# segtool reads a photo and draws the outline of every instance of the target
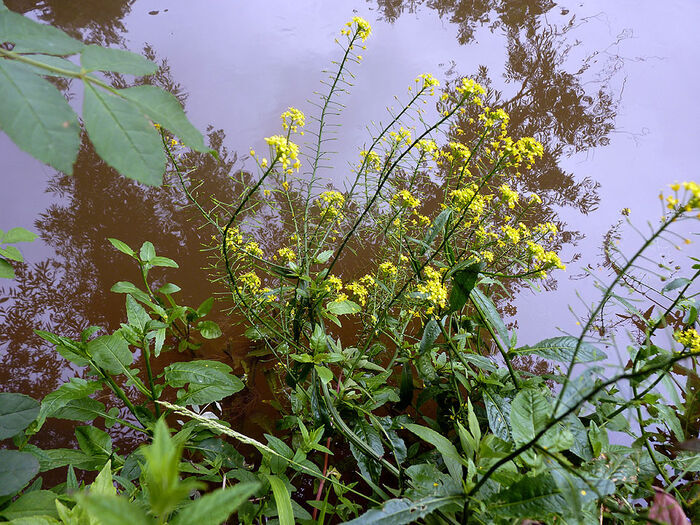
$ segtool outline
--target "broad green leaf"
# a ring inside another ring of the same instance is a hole
[[[509,348],[509,343],[510,339],[507,330],[500,314],[490,298],[481,292],[478,288],[474,288],[469,296],[474,305],[484,317],[486,321],[491,327],[499,338],[502,344],[505,348]]]
[[[464,499],[461,495],[449,495],[447,496],[430,496],[416,501],[412,501],[406,498],[400,499],[393,499],[386,501],[380,509],[371,509],[355,519],[345,523],[348,525],[400,525],[414,523],[446,505],[463,503]]]
[[[232,514],[260,488],[260,482],[244,482],[231,488],[215,490],[185,505],[170,522],[173,525],[188,525],[192,524],[203,525],[218,525],[225,521]]]
[[[179,265],[173,260],[169,258],[161,256],[154,256],[149,262],[152,266],[157,267],[162,267],[179,268]]]
[[[578,343],[577,338],[570,336],[562,336],[544,340],[532,346],[526,346],[513,350],[512,354],[517,355],[527,355],[534,354],[547,359],[565,363],[570,363],[573,359],[575,350]],[[581,342],[576,357],[576,363],[589,362],[607,359],[607,355],[589,343]]]
[[[129,102],[110,93],[99,90],[88,83],[84,83],[85,87],[83,110],[83,119],[85,127],[98,155],[108,164],[123,175],[148,185],[157,186],[161,185],[166,162],[166,158],[159,134],[138,108]]]
[[[70,465],[77,469],[86,470],[95,470],[101,468],[104,464],[104,457],[100,458],[94,458],[86,454],[80,450],[70,449],[40,449],[33,445],[25,445],[23,450],[29,453],[38,460],[41,472],[63,467]]]
[[[87,351],[96,365],[103,369],[110,374],[119,374],[124,373],[130,376],[132,375],[128,367],[133,363],[133,355],[130,350],[127,341],[120,334],[112,334],[99,337],[88,342],[87,345]]]
[[[220,400],[243,389],[245,385],[239,378],[231,374],[232,369],[223,363],[206,360],[198,360],[194,361],[174,363],[165,368],[164,373],[166,382],[177,389],[189,384],[188,390],[179,394],[178,402],[189,404],[204,404]]]
[[[4,236],[0,236],[0,244],[4,243],[11,244],[21,242],[32,242],[38,237],[36,234],[21,227],[15,227],[4,233]]]
[[[91,518],[102,525],[124,525],[125,523],[131,525],[151,525],[156,522],[147,515],[140,505],[132,504],[127,498],[111,495],[76,494],[76,498],[79,505],[85,509]]]
[[[8,525],[61,525],[61,523],[55,519],[49,516],[41,515],[34,515],[30,517],[17,518],[9,522],[8,521]],[[56,503],[60,505],[60,501]]]
[[[128,293],[126,296],[126,310],[128,322],[130,325],[138,328],[140,332],[144,331],[147,323],[152,320],[151,318],[142,306]]]
[[[55,56],[40,54],[35,54],[31,55],[24,55],[24,58],[29,59],[39,64],[36,65],[25,62],[22,63],[30,68],[34,73],[45,76],[60,77],[64,77],[68,74],[80,74],[81,68],[77,65],[69,60]],[[53,69],[66,71],[66,73],[57,71]]]
[[[586,396],[590,394],[595,385],[595,376],[602,372],[602,368],[598,367],[592,367],[585,370],[577,377],[568,381],[566,386],[560,394],[560,399],[559,406],[555,415],[557,417],[564,414],[568,410],[577,406]]]
[[[101,382],[95,381],[87,381],[83,379],[74,377],[67,383],[65,383],[55,391],[49,394],[43,399],[37,420],[36,427],[37,432],[41,428],[46,418],[50,417],[72,400],[78,399],[86,397],[102,388]]]
[[[550,404],[547,400],[540,392],[533,389],[524,389],[517,393],[511,404],[510,419],[513,438],[517,445],[521,445],[533,439],[537,432],[544,428],[548,420],[551,410]]]
[[[511,441],[511,434],[509,425],[511,405],[510,400],[499,395],[485,387],[482,391],[489,426],[494,434],[502,440],[507,441]]]
[[[270,483],[278,513],[278,516],[280,525],[295,525],[294,517],[291,499],[291,497],[283,481],[278,476],[267,475],[266,477]]]
[[[118,250],[123,253],[132,257],[135,257],[136,254],[134,250],[130,248],[127,244],[115,238],[108,238],[108,241]]]
[[[5,278],[14,279],[15,275],[12,265],[5,260],[0,257],[0,278]]]
[[[101,456],[107,458],[111,456],[112,452],[112,442],[111,437],[107,433],[100,429],[92,426],[80,426],[75,429],[75,433],[80,449],[88,455],[97,457]]]
[[[19,53],[44,53],[54,55],[68,55],[79,53],[85,45],[79,41],[74,39],[58,28],[35,22],[26,17],[10,11],[0,11],[0,37],[3,42],[10,42],[15,44],[13,51]]]
[[[0,393],[0,440],[10,438],[28,427],[36,418],[40,410],[40,406],[38,402],[27,395],[15,393]]]
[[[17,146],[39,160],[67,174],[71,175],[80,144],[79,133],[80,129],[76,115],[66,100],[56,87],[21,64],[6,60],[0,60],[0,89],[3,99],[0,109],[0,128],[14,141]]]
[[[145,262],[149,262],[156,256],[156,252],[153,244],[149,241],[145,241],[142,245],[140,249],[139,258],[140,256],[141,261]]]
[[[431,318],[425,325],[419,348],[419,355],[424,355],[432,349],[435,341],[441,333],[440,326],[436,320]]]
[[[217,323],[213,321],[202,321],[197,324],[197,328],[202,336],[206,339],[215,339],[221,336],[222,334],[221,330]]]
[[[158,290],[160,293],[168,295],[181,291],[180,287],[172,283],[166,283],[165,285],[161,286]]]
[[[334,376],[333,372],[328,368],[323,366],[315,365],[315,369],[319,377],[323,382],[324,384],[328,384],[329,382],[333,380]]]
[[[89,71],[108,71],[139,76],[150,75],[156,72],[158,67],[155,63],[138,54],[121,49],[107,48],[96,45],[89,45],[84,47],[81,53],[81,64],[83,68]]]
[[[9,520],[14,520],[22,518],[30,518],[38,515],[58,518],[55,502],[57,494],[47,490],[35,490],[22,495],[10,505],[6,508],[0,511],[0,515]]]
[[[190,123],[177,99],[171,94],[155,86],[138,86],[120,90],[119,94],[136,104],[145,115],[155,123],[158,123],[173,134],[179,137],[184,144],[196,151],[205,153],[211,151],[204,144],[202,134]]]
[[[89,397],[71,400],[64,406],[54,412],[53,417],[78,421],[91,421],[100,417],[109,418],[104,403]]]
[[[116,488],[114,487],[112,474],[111,470],[112,466],[111,460],[108,460],[90,487],[90,494],[99,494],[116,495]]]
[[[492,514],[499,516],[505,516],[523,518],[543,519],[552,514],[563,514],[566,510],[566,500],[560,495],[560,490],[552,476],[548,474],[541,474],[537,476],[529,476],[505,488],[491,498],[487,505]]]
[[[378,430],[364,419],[360,419],[353,428],[353,432],[362,440],[377,457],[383,456],[384,450],[380,434]],[[350,446],[351,452],[358,463],[362,475],[367,479],[371,481],[378,479],[381,472],[381,465],[362,449],[351,441]]]
[[[39,471],[39,461],[30,453],[11,450],[0,449],[0,496],[10,495],[15,493],[24,487]]]
[[[685,438],[682,426],[674,409],[665,404],[661,403],[654,406],[659,412],[660,418],[658,424],[665,424],[679,442],[684,442]]]
[[[199,317],[203,317],[207,315],[211,311],[214,304],[214,297],[210,297],[204,301],[200,304],[196,310],[196,312]]]
[[[462,475],[462,460],[459,453],[450,440],[430,428],[415,424],[407,424],[406,428],[428,443],[434,446],[442,456],[446,466],[450,474],[454,480],[461,483]]]
[[[349,315],[358,313],[361,311],[361,307],[356,303],[347,299],[342,301],[330,301],[326,306],[326,310],[332,314],[337,315]]]
[[[477,281],[479,274],[483,267],[482,263],[475,263],[464,269],[456,271],[452,275],[452,287],[449,298],[450,312],[460,311],[464,306],[468,300],[471,293]]]
[[[7,246],[4,248],[0,247],[0,256],[5,258],[11,260],[19,262],[23,262],[23,258],[20,251],[14,246]]]

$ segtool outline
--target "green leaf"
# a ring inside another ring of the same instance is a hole
[[[12,437],[28,427],[36,418],[40,409],[39,403],[35,400],[27,395],[15,393],[0,393],[0,440]]]
[[[330,258],[334,254],[334,250],[325,250],[317,255],[315,259],[316,262],[320,264],[325,264]]]
[[[19,262],[23,262],[23,258],[20,251],[14,246],[8,246],[4,248],[0,248],[0,256],[1,256],[7,259]]]
[[[174,363],[165,368],[164,373],[166,382],[175,388],[180,388],[189,383],[189,389],[185,392],[179,393],[178,402],[189,404],[204,404],[220,400],[243,389],[244,385],[240,379],[230,373],[232,369],[223,363],[215,361],[202,360]]]
[[[89,71],[108,71],[139,76],[150,75],[154,73],[158,70],[158,66],[153,62],[138,54],[124,50],[111,48],[107,48],[96,45],[88,45],[81,51],[81,64],[83,68]]]
[[[86,455],[109,458],[112,453],[112,441],[110,436],[102,430],[92,426],[80,426],[75,429],[75,434],[80,448]]]
[[[144,331],[147,323],[152,319],[145,310],[131,295],[127,294],[126,297],[126,307],[127,317],[129,325],[139,328],[140,333]]]
[[[453,212],[450,208],[446,208],[435,219],[432,226],[425,235],[423,242],[424,246],[421,250],[421,255],[425,253],[427,247],[431,245],[435,238],[444,231],[445,225]]]
[[[123,525],[127,523],[130,525],[151,525],[155,523],[153,519],[147,516],[140,506],[136,504],[130,503],[128,499],[113,495],[108,495],[76,494],[77,503],[84,508],[91,518],[102,525]]]
[[[166,162],[166,158],[159,134],[138,108],[124,99],[97,89],[88,83],[84,83],[85,87],[83,110],[83,119],[85,127],[98,155],[108,164],[123,175],[148,185],[157,186],[161,185]]]
[[[38,237],[36,234],[21,227],[15,227],[4,233],[6,234],[0,238],[0,243],[11,244],[22,242],[32,242]]]
[[[52,416],[60,409],[73,400],[86,397],[102,388],[101,382],[95,381],[87,381],[83,379],[74,377],[67,383],[65,383],[55,391],[49,394],[43,399],[37,420],[36,427],[37,432],[41,428],[46,418]]]
[[[54,518],[58,518],[55,502],[57,494],[47,490],[35,490],[22,495],[9,506],[0,512],[2,516],[9,520],[14,520],[22,518],[30,518],[34,516],[46,516]]]
[[[283,481],[278,476],[266,475],[272,489],[275,502],[277,508],[279,521],[280,525],[294,525],[294,517],[291,499],[291,497]]]
[[[196,310],[198,317],[203,317],[207,315],[211,311],[214,304],[214,297],[210,297],[204,301],[200,304]]]
[[[195,151],[206,153],[212,151],[205,146],[202,134],[190,123],[177,99],[171,94],[155,86],[138,86],[120,90],[119,94],[138,106],[143,113],[155,123],[159,124],[172,133],[180,138],[182,142]]]
[[[81,42],[72,38],[60,29],[33,21],[28,18],[7,10],[0,12],[0,34],[3,42],[10,42],[15,44],[13,51],[19,53],[44,53],[54,55],[68,55],[79,53],[85,45]]]
[[[361,307],[356,303],[347,299],[342,301],[330,301],[326,306],[326,310],[332,314],[337,315],[349,315],[358,313],[361,311]]]
[[[140,253],[139,254],[141,261],[146,262],[150,262],[156,257],[156,252],[153,244],[149,241],[145,241],[142,245],[140,249]]]
[[[206,339],[215,339],[221,336],[222,332],[218,324],[213,321],[202,321],[197,324],[197,328],[202,336]]]
[[[450,440],[430,428],[415,424],[407,424],[405,427],[422,439],[434,446],[440,453],[451,476],[456,482],[461,483],[462,475],[462,460],[459,453]]]
[[[115,238],[108,238],[108,241],[118,250],[123,253],[132,257],[135,257],[136,254],[134,250],[130,248],[127,244]]]
[[[8,450],[0,449],[0,496],[10,495],[15,493],[24,487],[39,471],[39,461],[30,453],[13,450]]]
[[[315,365],[315,369],[319,377],[324,384],[328,384],[329,382],[333,380],[334,376],[333,372],[328,368],[323,366]]]
[[[163,294],[168,295],[181,291],[180,287],[172,283],[166,283],[158,289],[158,293],[159,292]]]
[[[660,403],[654,406],[659,412],[660,417],[657,425],[665,424],[679,442],[684,442],[686,438],[685,438],[682,426],[678,417],[677,416],[676,411],[669,406],[662,403]]]
[[[173,525],[188,525],[196,523],[198,525],[219,525],[227,519],[261,487],[259,482],[246,482],[238,484],[231,488],[215,490],[185,505],[170,522]]]
[[[510,419],[513,438],[517,446],[531,441],[535,437],[536,433],[543,429],[547,422],[551,411],[551,407],[548,401],[539,391],[532,389],[524,389],[517,393],[511,404]]]
[[[21,64],[6,60],[0,60],[0,90],[4,99],[0,107],[0,127],[15,143],[18,147],[39,160],[67,174],[71,175],[80,144],[80,129],[76,115],[66,100],[56,87]]]
[[[542,474],[537,476],[528,476],[502,490],[491,499],[487,506],[493,515],[526,518],[543,519],[554,513],[564,513],[566,509],[566,502],[560,494],[560,490],[551,474]]]
[[[671,281],[665,285],[662,289],[662,293],[664,293],[684,286],[690,282],[690,279],[684,278],[676,278]]]
[[[162,267],[179,268],[179,265],[173,260],[169,258],[161,256],[155,256],[149,261],[152,266],[157,267]]]
[[[68,449],[52,449],[44,450],[29,444],[24,447],[24,451],[28,452],[38,460],[41,472],[63,467],[70,465],[78,469],[85,470],[95,470],[101,468],[104,464],[104,458],[92,458],[80,450]]]
[[[486,321],[491,327],[499,338],[506,349],[510,346],[508,332],[502,319],[500,314],[491,299],[481,292],[478,288],[474,288],[470,295],[470,299],[475,306],[484,317]]]
[[[88,342],[87,345],[87,352],[98,366],[111,374],[119,374],[124,373],[131,377],[132,374],[128,367],[133,363],[133,355],[129,349],[127,341],[120,334],[113,334],[99,337]]]
[[[109,418],[104,403],[86,396],[82,398],[70,401],[63,407],[55,411],[53,417],[78,421],[91,421],[99,417]]]
[[[40,54],[32,54],[24,56],[26,58],[44,65],[50,68],[54,68],[64,70],[70,73],[76,74],[80,74],[81,68],[69,60],[55,56]],[[23,64],[29,68],[35,73],[43,76],[64,77],[67,75],[44,67],[23,62]]]
[[[0,278],[5,278],[14,279],[15,275],[13,267],[4,259],[0,258]]]
[[[455,312],[461,310],[468,300],[471,293],[475,286],[480,272],[483,268],[483,263],[475,263],[462,270],[457,271],[452,274],[452,288],[449,299],[450,311]]]
[[[527,355],[534,354],[547,359],[565,363],[570,363],[573,359],[575,350],[578,343],[578,339],[571,336],[562,336],[544,340],[531,347],[526,346],[513,350],[511,354],[518,355]],[[589,343],[581,342],[576,357],[576,363],[589,362],[607,359],[607,355]]]
[[[431,318],[425,325],[423,334],[421,340],[419,350],[419,355],[423,355],[430,351],[433,347],[435,341],[440,334],[441,333],[440,326],[436,320]]]
[[[484,387],[482,391],[489,426],[494,434],[502,440],[507,441],[511,441],[511,434],[509,426],[511,405],[510,400],[499,395]]]
[[[430,496],[416,501],[412,501],[406,498],[400,499],[393,499],[386,501],[380,509],[371,509],[355,519],[344,523],[347,525],[400,525],[412,523],[416,523],[429,514],[447,505],[463,503],[464,497],[460,495],[449,495],[447,496]]]

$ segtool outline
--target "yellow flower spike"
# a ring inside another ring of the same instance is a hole
[[[372,29],[370,24],[364,19],[356,16],[357,17],[353,17],[352,21],[356,26],[357,34],[361,39],[363,43],[371,34]]]

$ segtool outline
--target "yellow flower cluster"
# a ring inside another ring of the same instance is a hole
[[[674,339],[694,353],[700,353],[700,335],[695,329],[689,328],[683,331],[676,331],[674,334]]]
[[[324,284],[324,288],[329,292],[335,293],[339,293],[343,289],[343,284],[340,278],[334,275],[330,275],[325,279]]]
[[[556,253],[552,251],[546,251],[542,246],[535,242],[528,240],[527,243],[528,250],[532,256],[534,262],[545,268],[556,268],[564,270],[566,267]],[[543,271],[541,274],[542,277],[546,276]]]
[[[287,262],[291,262],[296,260],[297,256],[293,249],[286,247],[278,249],[276,258],[278,257],[287,261]]]
[[[345,288],[353,293],[354,296],[357,300],[360,305],[365,306],[369,292],[367,288],[359,282],[355,281],[345,286]]]
[[[420,204],[420,200],[415,197],[407,190],[403,189],[398,192],[391,197],[390,203],[392,206],[396,206],[404,208],[417,208]]]
[[[507,205],[511,209],[515,208],[516,204],[518,203],[519,197],[518,193],[510,188],[507,184],[502,184],[499,189],[501,194],[502,199]]]
[[[485,88],[472,79],[466,77],[462,79],[461,83],[456,86],[456,91],[465,98],[470,98],[476,103],[481,103],[481,99],[479,97],[485,94],[486,92]]]
[[[327,191],[320,194],[317,203],[320,209],[323,213],[323,217],[325,218],[342,220],[342,210],[345,203],[345,197],[340,193],[336,191]]]
[[[478,186],[475,183],[460,189],[453,190],[448,194],[451,199],[451,206],[454,210],[462,212],[468,209],[476,216],[481,216],[486,208],[489,198],[489,196],[478,194]]]
[[[438,80],[434,78],[432,74],[426,73],[428,74],[422,74],[417,77],[415,81],[418,84],[420,84],[422,79],[422,87],[419,89],[428,89],[431,96],[434,95],[434,88],[440,85]]]
[[[282,170],[290,174],[295,170],[299,170],[300,166],[300,162],[298,158],[299,150],[299,146],[287,140],[287,138],[279,135],[275,135],[264,139],[273,151],[273,157],[278,158],[282,165]]]
[[[430,266],[426,266],[424,270],[426,278],[425,282],[417,285],[417,290],[426,295],[426,298],[430,305],[426,310],[426,314],[431,314],[435,311],[446,307],[448,295],[447,289],[442,282],[442,276],[441,272]]]
[[[385,262],[384,262],[379,265],[379,269],[380,273],[390,276],[394,276],[397,274],[398,270],[394,264],[388,261],[387,261]]]
[[[243,237],[237,228],[230,228],[227,233],[225,242],[226,246],[229,250],[235,251],[239,248],[243,241]]]
[[[239,276],[238,280],[240,284],[239,288],[243,290],[252,294],[256,293],[260,291],[261,283],[260,279],[255,272],[251,271]]]
[[[684,182],[670,185],[670,188],[674,191],[675,195],[666,197],[667,205],[668,209],[673,209],[683,201],[686,203],[682,205],[684,211],[690,211],[694,209],[700,209],[700,185],[694,182]],[[678,198],[678,193],[682,186],[686,193],[682,200]],[[660,194],[660,198],[663,198],[663,194]]]
[[[305,127],[305,117],[304,113],[297,109],[293,107],[289,107],[281,116],[283,128],[286,130],[291,129],[291,132],[295,133],[298,132],[299,127]],[[302,136],[303,135],[304,131],[301,131]]]
[[[404,143],[407,145],[409,145],[411,141],[411,131],[404,128],[400,126],[398,132],[393,131],[389,132],[389,135],[397,145]]]
[[[509,137],[505,137],[502,142],[500,147],[507,159],[506,166],[511,167],[519,167],[524,163],[527,170],[531,168],[536,158],[543,156],[543,148],[542,144],[533,138],[529,137],[524,137],[515,142]]]
[[[257,257],[263,257],[263,252],[258,243],[254,241],[250,241],[243,246],[243,250],[249,255]]]
[[[438,150],[437,145],[434,140],[428,139],[422,139],[417,142],[416,147],[420,152],[429,155],[433,155],[434,158]]]
[[[364,42],[371,34],[372,29],[369,23],[365,19],[356,16],[350,21],[345,24],[348,29],[341,30],[341,34],[348,36],[352,35],[351,34],[351,30],[354,23],[356,29],[357,35]]]
[[[382,162],[380,156],[376,153],[372,151],[368,152],[369,151],[361,151],[360,155],[362,158],[364,163],[371,169],[375,171],[380,171],[382,167]]]

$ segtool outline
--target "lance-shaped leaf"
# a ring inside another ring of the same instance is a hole
[[[145,115],[155,123],[159,124],[176,136],[180,138],[183,143],[192,149],[199,152],[210,152],[211,150],[205,146],[203,136],[192,124],[188,119],[181,105],[174,95],[158,87],[145,85],[147,86],[138,86],[120,90],[119,93],[127,99],[137,105]]]
[[[449,495],[447,496],[431,496],[415,501],[410,500],[405,498],[388,500],[380,509],[371,509],[357,518],[346,523],[346,525],[401,525],[411,523],[415,523],[429,514],[445,506],[452,504],[458,504],[463,502],[464,497],[460,495]]]
[[[123,175],[148,185],[160,186],[165,168],[166,159],[159,134],[138,107],[124,99],[96,88],[86,81],[83,111],[83,118],[87,132],[98,154],[104,161]]]
[[[40,409],[39,403],[31,397],[22,394],[14,393],[0,393],[0,440],[12,437],[26,428],[36,419]]]
[[[570,336],[562,336],[544,340],[532,346],[527,346],[521,347],[512,351],[512,355],[528,355],[533,354],[541,357],[559,362],[570,363],[573,359],[575,351],[576,353],[576,363],[602,360],[607,358],[606,354],[589,343],[585,342],[581,342],[577,351],[576,349],[578,342],[577,338]]]
[[[280,525],[295,525],[291,498],[284,482],[278,476],[267,475],[266,477],[270,484],[277,509],[279,521]]]
[[[96,381],[87,381],[82,378],[70,378],[70,382],[64,384],[55,391],[49,394],[43,399],[37,420],[36,430],[39,430],[47,417],[54,415],[57,411],[67,405],[70,401],[83,398],[88,396],[101,388],[101,384]]]
[[[470,299],[479,312],[485,319],[500,340],[505,349],[510,346],[509,342],[510,340],[508,332],[499,312],[490,298],[481,292],[478,288],[474,288],[470,295]]]
[[[206,360],[174,363],[165,368],[164,373],[167,384],[179,389],[189,383],[189,388],[185,391],[178,392],[178,401],[182,404],[204,404],[218,401],[243,389],[245,385],[239,378],[231,374],[232,369],[223,363]]]
[[[482,390],[489,426],[495,435],[505,441],[511,441],[510,422],[510,415],[511,405],[510,400],[499,395],[486,388]]]
[[[19,53],[44,53],[54,55],[68,55],[79,53],[84,46],[82,42],[74,39],[61,30],[52,26],[35,22],[26,17],[8,10],[0,10],[0,36],[3,42],[10,42],[14,44],[13,51]]]
[[[111,437],[107,433],[100,429],[92,426],[80,426],[76,428],[75,433],[80,449],[88,455],[108,458],[112,453],[112,442]]]
[[[87,45],[81,53],[81,64],[83,68],[89,71],[108,71],[135,75],[139,76],[150,75],[156,72],[158,67],[155,63],[138,54],[120,49],[107,48],[96,45]]]
[[[188,525],[194,523],[198,525],[218,525],[225,521],[232,514],[260,488],[260,483],[256,482],[239,483],[231,488],[217,490],[209,493],[185,505],[171,521],[172,525]]]
[[[39,160],[71,175],[80,144],[78,119],[73,110],[58,90],[48,81],[34,73],[22,64],[7,60],[0,60],[0,91],[3,99],[0,105],[0,127],[14,141],[17,146]]]
[[[440,453],[450,474],[455,481],[461,482],[462,476],[462,460],[460,454],[450,440],[432,429],[416,424],[407,424],[406,428],[425,441],[433,445]]]

